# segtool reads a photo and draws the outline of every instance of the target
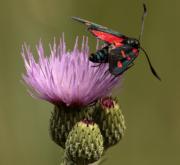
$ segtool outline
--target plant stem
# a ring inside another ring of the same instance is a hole
[[[65,157],[61,163],[60,165],[95,165],[99,165],[103,163],[105,159],[102,159],[102,158],[95,162],[90,164],[86,164],[82,163],[80,164],[79,163],[75,164],[74,162],[70,160]]]

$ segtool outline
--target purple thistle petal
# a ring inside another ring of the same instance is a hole
[[[111,90],[119,81],[121,77],[114,78],[114,76],[107,72],[108,68],[108,64],[104,64],[99,67],[92,67],[94,64],[88,60],[89,51],[88,42],[88,38],[83,38],[83,39],[80,51],[78,48],[78,38],[76,38],[75,44],[72,52],[66,51],[66,47],[63,36],[60,40],[60,42],[57,46],[55,40],[53,45],[50,45],[50,56],[48,57],[45,56],[43,46],[41,40],[37,46],[38,57],[38,61],[36,62],[28,46],[25,43],[22,50],[22,56],[24,60],[26,72],[23,76],[24,82],[30,87],[31,95],[34,97],[49,101],[54,104],[59,104],[64,103],[68,106],[75,105],[81,106],[85,106],[107,95]]]

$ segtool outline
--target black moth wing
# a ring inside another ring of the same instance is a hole
[[[132,47],[129,45],[125,45],[120,47],[119,47],[111,50],[109,54],[108,63],[109,61],[109,72],[113,75],[118,76],[120,75],[125,71],[130,68],[133,64],[133,62],[137,56],[133,51],[133,47]]]

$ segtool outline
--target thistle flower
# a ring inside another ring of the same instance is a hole
[[[78,49],[78,37],[76,40],[74,48],[72,51],[67,51],[65,43],[63,36],[58,45],[54,42],[53,46],[50,45],[51,52],[49,57],[45,57],[43,46],[40,41],[37,47],[38,57],[38,61],[36,62],[30,49],[28,46],[24,45],[22,50],[22,54],[25,64],[26,72],[23,76],[24,81],[30,88],[30,93],[33,97],[42,99],[50,102],[56,105],[63,104],[67,106],[79,106],[81,107],[86,106],[95,101],[106,95],[110,92],[114,85],[116,85],[120,79],[120,77],[114,78],[108,71],[108,64],[104,64],[99,67],[91,67],[96,65],[88,60],[88,55],[90,54],[88,44],[88,39],[82,41],[81,49]]]
[[[114,115],[116,118],[117,111],[118,107],[114,111],[116,114],[112,113],[108,118],[105,112],[102,113],[101,118],[103,117],[103,123],[107,124],[108,128],[105,130],[101,128],[102,126],[94,115],[97,106],[89,107],[90,104],[95,102],[104,98],[119,81],[122,77],[115,77],[108,72],[108,64],[104,64],[98,67],[92,67],[96,65],[88,60],[88,55],[90,54],[88,44],[88,39],[82,41],[81,49],[78,48],[78,37],[76,40],[74,48],[72,51],[67,51],[63,36],[59,44],[54,43],[50,48],[51,52],[49,57],[45,56],[43,47],[40,41],[37,47],[38,59],[36,62],[30,49],[27,45],[23,45],[22,55],[24,60],[26,72],[23,76],[23,80],[29,87],[29,92],[33,97],[45,100],[55,105],[50,121],[50,133],[53,141],[65,150],[65,157],[62,165],[73,162],[84,164],[88,164],[97,160],[100,159],[106,146],[107,136],[106,138],[103,132],[111,128],[108,121],[112,121]],[[103,106],[99,107],[98,113],[102,112],[102,108],[112,109],[110,101],[104,101]],[[109,120],[105,123],[106,118]],[[111,138],[114,138],[113,134]]]

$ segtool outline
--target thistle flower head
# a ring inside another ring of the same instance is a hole
[[[40,41],[37,47],[38,58],[37,62],[33,56],[32,52],[28,46],[24,45],[22,50],[22,54],[25,64],[26,72],[23,76],[24,81],[30,88],[30,94],[34,97],[42,99],[50,102],[54,104],[60,104],[64,103],[68,106],[85,106],[107,95],[111,90],[119,81],[121,77],[113,78],[115,77],[108,72],[108,64],[104,64],[99,67],[93,67],[91,66],[96,65],[88,60],[88,55],[90,54],[87,39],[82,41],[81,49],[78,48],[78,39],[76,39],[75,45],[73,51],[68,51],[67,52],[65,42],[63,37],[58,45],[54,41],[54,45],[50,46],[51,51],[49,57],[45,56],[43,46]]]

